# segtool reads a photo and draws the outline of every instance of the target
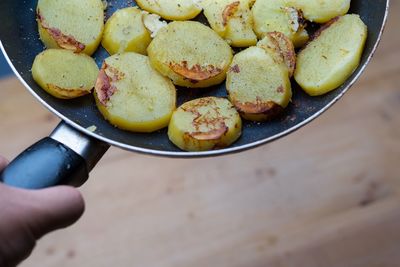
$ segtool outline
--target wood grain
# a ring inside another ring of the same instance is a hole
[[[21,265],[39,267],[90,266],[213,267],[393,267],[400,266],[400,173],[399,169],[400,147],[400,38],[398,32],[400,5],[399,1],[392,1],[392,15],[379,51],[361,79],[339,103],[314,122],[295,133],[274,143],[244,153],[212,159],[176,160],[150,157],[115,149],[110,151],[91,175],[91,179],[82,189],[87,205],[87,210],[81,221],[71,228],[52,234],[40,241],[31,258]],[[0,152],[11,158],[34,141],[47,134],[57,124],[57,119],[43,108],[29,95],[15,79],[0,81],[0,112],[2,116],[0,136]]]

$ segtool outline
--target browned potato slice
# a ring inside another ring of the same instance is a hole
[[[99,74],[96,84],[95,91],[95,97],[98,109],[109,122],[119,128],[135,132],[152,132],[158,130],[167,126],[171,116],[176,106],[176,91],[174,86],[171,81],[161,75],[152,68],[150,64],[149,59],[145,56],[131,52],[121,54],[117,54],[106,59]]]
[[[303,11],[304,16],[307,20],[319,23],[325,23],[338,16],[345,15],[349,11],[350,5],[351,0],[323,0],[325,1],[317,0],[288,0],[287,6],[292,6]]]
[[[242,124],[240,116],[232,105],[226,98],[207,97],[198,99],[185,103],[174,112],[169,126],[168,135],[171,141],[182,150],[191,151],[203,151],[227,147],[236,141],[241,135]]]
[[[265,38],[258,42],[257,46],[262,48],[271,54],[274,58],[277,63],[284,63],[288,67],[289,75],[291,78],[294,73],[296,65],[296,55],[295,50],[293,44],[283,33],[277,32],[271,32],[266,34]]]
[[[235,55],[229,72],[228,72],[226,84],[230,100],[242,116],[243,118],[254,121],[262,121],[271,119],[281,113],[288,105],[292,95],[290,79],[289,78],[287,67],[281,63],[276,63],[272,55],[263,49],[258,47],[251,47]]]
[[[105,26],[102,42],[103,47],[112,55],[117,53],[128,52],[136,52],[142,54],[147,54],[147,47],[150,43],[152,39],[151,38],[150,33],[145,26],[143,22],[144,13],[135,7],[119,9],[110,17]]]
[[[166,27],[161,29],[148,47],[148,54],[152,64],[160,73],[168,77],[177,85],[192,88],[200,88],[207,87],[218,84],[224,81],[225,77],[233,56],[230,46],[216,33],[208,27],[198,22],[190,21],[184,22],[172,22]]]
[[[287,4],[287,0],[257,0],[252,9],[254,24],[254,30],[259,38],[263,38],[267,33],[276,31],[281,32],[287,36],[297,48],[301,46],[308,40],[308,35],[305,29],[305,20],[303,19],[303,15],[301,11]]]
[[[104,27],[104,6],[101,0],[88,0],[84,1],[78,0],[39,0],[37,7],[37,19],[40,37],[44,44],[49,48],[61,48],[71,50],[75,52],[82,52],[90,55],[94,53],[100,43]]]
[[[90,57],[84,54],[77,54],[69,50],[57,49],[49,49],[36,56],[32,68],[32,75],[34,79],[40,86],[43,89],[55,97],[63,99],[69,99],[79,97],[90,93],[95,84],[95,83],[99,70],[94,60]]]
[[[308,44],[298,55],[297,62],[297,67],[294,76],[297,82],[309,95],[314,96],[322,95],[335,89],[345,82],[359,65],[367,36],[367,27],[363,22],[358,15],[344,15],[346,16],[336,18],[327,24],[323,26],[321,30],[316,33],[315,39]]]
[[[159,14],[163,18],[169,20],[188,20],[193,18],[197,16],[202,10],[199,4],[200,4],[201,0],[136,0],[136,3],[143,9],[151,13]]]
[[[204,8],[204,13],[211,27],[230,44],[234,47],[246,47],[255,45],[257,41],[257,37],[253,31],[253,18],[250,9],[250,0],[222,0],[218,1],[210,0],[205,0],[202,4]]]

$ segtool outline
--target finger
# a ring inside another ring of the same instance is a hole
[[[8,164],[8,160],[5,158],[1,156],[0,157],[0,171],[4,169]]]
[[[75,188],[64,186],[61,186],[52,188],[35,191],[28,191],[26,201],[29,201],[32,208],[28,210],[26,208],[27,214],[28,224],[32,231],[32,232],[37,240],[49,232],[69,226],[77,221],[82,216],[85,207],[83,198],[79,191]]]

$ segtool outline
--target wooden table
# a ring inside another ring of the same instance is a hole
[[[139,266],[144,267],[369,267],[400,267],[400,49],[399,25],[400,1],[392,1],[392,15],[382,44],[379,51],[363,77],[339,103],[310,125],[281,140],[254,150],[235,155],[211,159],[187,160],[176,160],[150,157],[114,149],[109,152],[92,174],[91,179],[82,189],[87,205],[87,210],[81,221],[71,228],[52,234],[40,241],[31,258],[21,266],[48,267],[80,266],[107,267]],[[37,103],[14,78],[0,81],[0,112],[1,116],[0,152],[11,158],[32,142],[47,134],[57,123],[57,119]]]

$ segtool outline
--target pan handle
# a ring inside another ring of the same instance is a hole
[[[88,179],[89,173],[95,166],[109,148],[109,145],[86,135],[76,130],[62,121],[52,133],[49,137],[44,138],[24,151],[7,166],[0,175],[0,180],[5,184],[16,187],[28,189],[39,189],[59,185],[71,185],[77,187],[81,186]]]

